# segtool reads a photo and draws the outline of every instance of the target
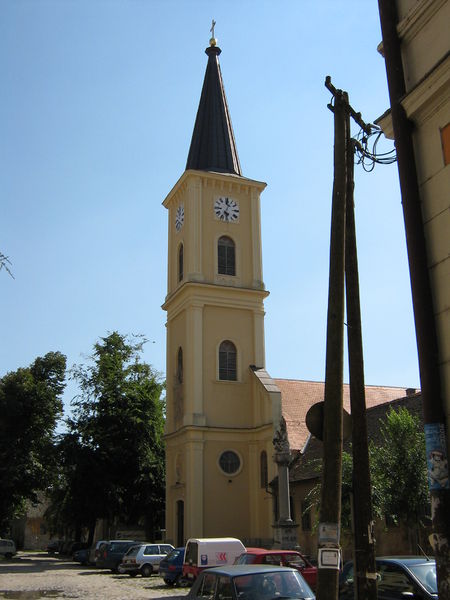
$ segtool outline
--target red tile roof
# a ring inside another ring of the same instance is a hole
[[[273,379],[275,383],[281,391],[282,413],[286,421],[289,442],[292,450],[302,450],[309,436],[309,432],[305,423],[306,412],[316,403],[324,400],[324,383],[299,380],[283,379]],[[369,408],[406,396],[406,387],[366,386],[366,407]],[[343,395],[344,409],[350,412],[349,384],[344,384]]]

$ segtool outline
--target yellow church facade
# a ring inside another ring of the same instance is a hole
[[[218,60],[220,50],[213,42],[207,50],[208,64],[186,169],[163,203],[168,212],[168,290],[163,309],[167,311],[167,404],[166,427],[166,538],[181,546],[190,537],[236,536],[247,544],[270,544],[273,537],[273,503],[267,484],[276,475],[273,457],[274,424],[279,424],[281,413],[280,393],[265,372],[264,329],[264,299],[268,294],[263,283],[260,214],[260,196],[266,184],[242,176],[235,146]]]

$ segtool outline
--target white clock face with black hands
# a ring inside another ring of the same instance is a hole
[[[238,202],[228,197],[219,197],[215,202],[214,206],[214,210],[216,217],[220,220],[228,222],[236,222],[239,217],[239,207]]]
[[[184,221],[184,207],[181,203],[181,205],[179,205],[176,212],[175,221],[175,226],[177,231],[180,231],[183,225]]]

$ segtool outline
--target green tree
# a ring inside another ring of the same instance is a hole
[[[429,500],[425,444],[425,439],[419,418],[401,406],[397,411],[391,407],[384,418],[379,420],[380,428],[377,441],[372,440],[369,446],[369,453],[371,473],[372,497],[374,515],[379,518],[387,516],[395,523],[404,523],[410,531],[411,550],[416,551],[415,538]],[[351,533],[351,503],[353,467],[352,450],[343,452],[342,485],[342,502],[341,525],[343,533]],[[320,482],[309,492],[308,499],[312,504],[320,504]],[[312,459],[311,464],[319,476],[322,463],[320,459]]]
[[[429,501],[425,443],[425,437],[418,417],[409,412],[406,408],[401,407],[397,410],[390,408],[385,420],[380,420],[380,443],[376,444],[372,442],[370,448],[374,505],[379,515],[387,515],[396,522],[403,522],[410,527],[415,527],[420,520]]]
[[[61,397],[65,384],[66,357],[58,352],[51,352],[42,357],[38,357],[30,367],[11,372],[0,379],[0,531],[4,530],[10,520],[22,512],[26,500],[37,501],[37,492],[45,490],[50,485],[55,469],[56,458],[54,448],[56,425],[62,414],[62,402]]]
[[[145,341],[139,336],[126,336],[113,332],[95,344],[90,364],[75,366],[71,375],[78,383],[81,392],[72,403],[73,415],[68,421],[68,433],[62,438],[60,446],[64,462],[59,488],[54,490],[67,519],[72,514],[74,527],[87,526],[92,530],[97,518],[107,518],[110,522],[119,521],[128,524],[144,523],[148,537],[152,537],[162,523],[165,485],[163,436],[164,418],[163,384],[155,371],[140,358]]]

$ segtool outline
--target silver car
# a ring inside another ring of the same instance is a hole
[[[5,539],[1,538],[0,541],[0,556],[3,556],[8,559],[12,558],[17,552],[16,549],[15,543],[13,540],[9,539]]]
[[[132,577],[140,574],[144,577],[149,577],[153,573],[159,572],[159,563],[164,558],[175,548],[171,544],[164,544],[141,543],[131,547],[124,556],[122,562],[119,567],[119,572],[128,574]]]

